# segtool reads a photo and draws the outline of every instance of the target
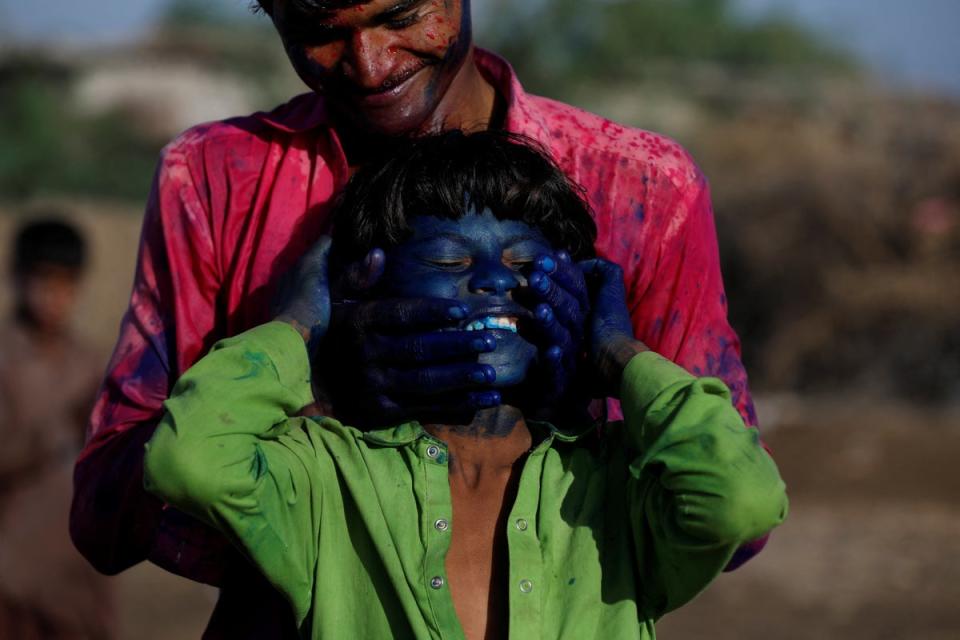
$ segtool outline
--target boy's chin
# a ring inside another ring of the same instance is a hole
[[[520,386],[525,380],[537,357],[537,348],[515,333],[504,331],[494,331],[498,344],[494,351],[482,354],[478,358],[479,363],[492,366],[496,372],[496,380],[491,386],[498,389]]]

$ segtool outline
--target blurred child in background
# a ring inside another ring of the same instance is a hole
[[[86,243],[77,229],[62,221],[50,219],[23,224],[16,235],[11,268],[14,296],[12,314],[0,327],[0,638],[33,639],[97,639],[113,637],[111,605],[107,579],[97,574],[74,548],[68,535],[68,518],[72,487],[72,463],[82,444],[85,425],[102,368],[91,351],[72,332],[71,323],[86,262]]]

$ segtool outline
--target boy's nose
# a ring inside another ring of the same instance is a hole
[[[469,283],[469,288],[472,293],[487,295],[504,295],[521,284],[516,275],[513,271],[502,264],[496,264],[482,265],[477,268]]]

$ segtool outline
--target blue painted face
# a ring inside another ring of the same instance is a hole
[[[386,268],[381,293],[391,297],[435,297],[459,300],[469,308],[468,315],[459,328],[469,330],[489,330],[497,339],[497,349],[480,356],[479,362],[493,366],[497,374],[495,386],[501,388],[521,384],[537,356],[537,349],[517,329],[518,321],[530,317],[530,312],[512,299],[515,291],[527,284],[525,274],[537,256],[554,253],[551,245],[538,230],[519,221],[509,220],[499,221],[488,209],[480,213],[469,213],[457,221],[428,216],[417,216],[411,223],[413,234],[409,240],[387,252]]]

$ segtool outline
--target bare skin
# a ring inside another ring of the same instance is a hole
[[[449,458],[448,468],[452,507],[451,541],[445,563],[452,600],[466,638],[470,640],[488,640],[507,637],[509,618],[507,588],[509,562],[506,535],[507,520],[515,499],[524,462],[534,443],[531,433],[521,411],[509,405],[502,405],[496,408],[479,411],[470,425],[425,424],[424,429],[447,445]],[[610,344],[598,358],[601,371],[613,389],[617,389],[624,369],[632,357],[649,349],[641,342],[623,335]]]
[[[447,445],[449,457],[448,466],[453,518],[450,544],[445,563],[452,600],[466,638],[473,640],[506,637],[508,629],[507,572],[508,564],[506,536],[506,521],[514,501],[524,461],[534,441],[520,410],[504,405],[478,413],[470,425],[425,424],[425,429]]]
[[[509,564],[506,540],[506,520],[515,501],[522,469],[534,441],[521,409],[506,403],[475,412],[469,424],[432,423],[423,419],[424,429],[448,446],[448,474],[452,508],[451,539],[445,560],[446,575],[453,604],[466,638],[476,640],[507,637],[509,629],[507,589]],[[648,348],[633,337],[626,306],[622,273],[618,266],[598,260],[580,262],[596,292],[591,303],[593,311],[587,322],[586,353],[593,379],[600,385],[598,397],[618,397],[623,370],[631,359]],[[447,294],[465,302],[479,299],[489,302],[510,300],[520,281],[507,264],[492,265],[485,251],[489,251],[499,260],[505,245],[493,241],[494,232],[490,240],[492,248],[482,244],[459,257],[466,263],[453,275],[438,267],[431,285],[428,271],[417,274],[417,288],[440,286],[450,278],[463,288]],[[305,257],[298,272],[299,286],[291,288],[295,295],[276,319],[291,324],[302,336],[309,350],[318,336],[326,333],[331,316],[329,294],[318,296],[314,292],[327,290],[327,254],[330,248],[330,239],[323,239]],[[475,239],[483,235],[482,228],[468,224],[464,223]],[[434,228],[419,217],[425,231]]]
[[[337,129],[352,167],[363,163],[366,149],[380,136],[419,134],[454,128],[469,130],[485,129],[497,120],[497,95],[492,85],[484,79],[475,63],[469,1],[465,0],[371,0],[357,3],[331,2],[327,11],[303,12],[286,0],[276,0],[264,5],[269,12],[294,67],[307,85],[324,94],[337,120]]]

